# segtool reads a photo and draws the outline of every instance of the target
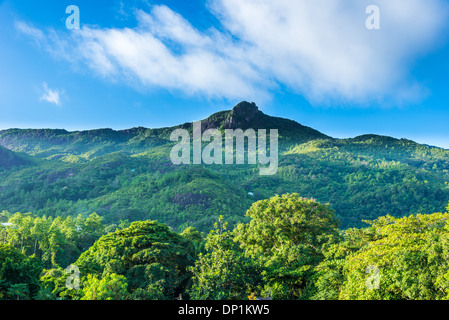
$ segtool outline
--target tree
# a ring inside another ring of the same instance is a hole
[[[83,290],[84,295],[80,300],[125,300],[129,293],[128,294],[127,288],[128,286],[126,277],[120,275],[114,274],[107,274],[103,276],[101,280],[90,274],[87,277]]]
[[[76,225],[79,230],[79,238],[77,242],[79,248],[81,252],[85,251],[94,244],[94,242],[100,238],[101,236],[105,234],[105,227],[102,222],[102,218],[97,213],[93,213],[84,220],[80,214],[77,218]]]
[[[102,236],[94,245],[81,255],[75,264],[78,266],[82,275],[91,274],[99,279],[105,274],[117,274],[123,276],[127,279],[129,293],[133,295],[136,291],[140,292],[137,296],[141,297],[141,289],[153,293],[149,296],[161,299],[172,299],[185,291],[186,287],[191,276],[187,269],[194,261],[195,257],[192,242],[171,230],[167,225],[152,221],[133,222],[128,228],[127,228]],[[159,294],[153,294],[156,290]]]
[[[17,297],[17,300],[20,300],[22,298],[26,298],[29,294],[28,285],[23,283],[18,283],[20,284],[14,284],[9,287],[8,291],[8,295],[12,297]]]
[[[246,214],[252,219],[248,224],[239,224],[235,230],[236,238],[247,255],[252,258],[265,269],[263,273],[267,291],[276,299],[307,299],[313,294],[314,287],[313,282],[314,268],[324,257],[322,248],[325,244],[337,241],[339,233],[338,228],[338,223],[328,205],[323,205],[312,199],[301,198],[298,194],[287,194],[255,202]]]
[[[339,299],[390,300],[400,299],[413,300],[436,300],[449,298],[449,264],[447,260],[449,253],[449,213],[435,213],[428,215],[419,214],[401,218],[395,218],[387,215],[370,222],[371,226],[368,230],[371,235],[371,239],[361,246],[359,250],[346,256],[343,274],[345,279],[339,293]]]
[[[347,257],[357,252],[368,243],[376,238],[371,229],[349,229],[341,232],[340,242],[325,244],[323,248],[324,259],[315,268],[316,273],[315,280],[316,291],[312,298],[315,300],[338,300],[342,287],[346,280],[344,273],[345,266],[347,261]]]
[[[193,227],[187,227],[180,235],[189,241],[191,245],[191,247],[189,251],[192,255],[192,260],[196,260],[199,254],[204,252],[205,248],[205,242],[203,237],[203,233],[200,232]]]
[[[27,257],[17,249],[9,245],[0,245],[0,298],[4,298],[12,296],[19,298],[23,298],[32,299],[38,292],[40,288],[39,277],[42,270],[40,262],[35,257]]]
[[[215,224],[215,229],[211,231],[207,237],[205,246],[206,254],[201,253],[194,266],[190,269],[193,274],[192,280],[193,284],[189,291],[192,299],[201,300],[245,300],[250,293],[255,293],[259,294],[261,291],[261,272],[251,258],[245,256],[243,251],[235,241],[232,232],[227,231],[228,223],[223,221],[223,217],[219,216],[219,222]]]

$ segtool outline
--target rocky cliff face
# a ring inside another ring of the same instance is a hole
[[[258,108],[254,102],[250,103],[246,102],[241,102],[233,108],[233,109],[229,114],[224,123],[224,128],[227,129],[239,129],[237,128],[245,129],[252,123],[261,115],[263,114]]]
[[[302,125],[295,121],[291,120],[267,115],[260,110],[254,102],[249,102],[243,101],[236,105],[232,110],[219,112],[214,114],[202,121],[202,131],[209,129],[240,129],[245,130],[251,128],[256,130],[260,129],[264,129],[268,130],[273,129],[277,129],[281,137],[298,142],[304,142],[316,139],[327,139],[331,137],[311,128]]]

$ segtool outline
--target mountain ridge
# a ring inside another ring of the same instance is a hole
[[[45,151],[54,150],[56,155],[59,146],[61,150],[67,145],[67,152],[74,152],[83,149],[83,144],[109,145],[110,149],[114,151],[120,151],[120,145],[133,146],[142,151],[146,147],[164,144],[169,141],[170,135],[173,130],[180,128],[192,131],[192,122],[188,122],[176,126],[157,128],[136,127],[128,129],[116,130],[109,128],[96,129],[79,131],[68,131],[64,129],[8,129],[0,131],[0,145],[11,150],[23,152],[36,156],[40,154],[47,158],[50,153]],[[302,125],[295,121],[283,118],[269,116],[260,111],[255,103],[250,103],[243,101],[235,106],[232,110],[217,112],[202,120],[202,131],[213,128],[222,130],[239,128],[245,130],[249,128],[258,129],[279,129],[280,139],[303,143],[315,139],[332,139],[332,138],[314,129]]]
[[[0,130],[0,145],[10,150],[34,154],[33,150],[49,148],[59,145],[74,143],[78,144],[85,143],[112,143],[121,144],[128,143],[133,140],[151,140],[157,138],[168,139],[171,131],[180,128],[191,130],[193,122],[187,122],[176,126],[156,128],[136,127],[125,129],[116,130],[109,128],[70,131],[63,129],[52,129],[48,128],[36,129],[21,129],[15,128]],[[278,129],[280,138],[293,142],[302,143],[317,139],[325,139],[344,140],[356,142],[368,139],[375,139],[382,140],[388,138],[395,142],[405,140],[384,135],[372,134],[364,134],[350,138],[336,139],[317,130],[289,119],[270,116],[260,111],[254,102],[242,101],[231,110],[219,111],[202,120],[202,131],[209,129],[241,129],[245,130],[249,128],[258,129]],[[423,144],[419,144],[431,147],[445,149],[440,147]]]
[[[364,220],[371,220],[387,214],[397,217],[418,213],[431,213],[443,210],[449,201],[449,150],[423,145],[409,140],[369,134],[347,139],[336,139],[291,120],[264,115],[254,103],[242,102],[230,110],[215,113],[202,121],[204,129],[213,127],[223,131],[227,128],[279,129],[279,164],[277,173],[272,176],[260,176],[258,165],[174,165],[170,159],[170,150],[177,143],[169,140],[172,131],[180,127],[192,131],[192,123],[185,123],[175,127],[151,129],[139,127],[124,130],[102,129],[70,132],[62,129],[12,129],[0,132],[0,144],[9,147],[5,154],[16,156],[25,153],[32,161],[28,165],[11,167],[7,170],[0,170],[0,209],[12,212],[32,212],[37,215],[60,216],[97,213],[104,218],[107,224],[118,224],[120,220],[159,220],[178,230],[190,226],[209,231],[219,215],[226,216],[231,225],[245,220],[245,211],[256,201],[269,198],[277,194],[296,193],[331,205],[343,228],[360,227]]]

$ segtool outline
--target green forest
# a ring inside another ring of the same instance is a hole
[[[12,129],[0,131],[0,299],[16,300],[238,300],[253,297],[281,300],[340,300],[350,299],[396,300],[445,299],[449,296],[448,242],[449,150],[420,144],[409,140],[375,135],[365,135],[348,139],[336,139],[293,121],[264,115],[253,103],[242,102],[229,111],[219,112],[202,121],[203,129],[279,129],[279,169],[274,176],[260,176],[257,165],[173,165],[169,156],[174,143],[169,138],[175,128],[192,129],[191,122],[172,128],[149,129],[141,127],[118,131],[107,129],[71,132],[60,129]]]
[[[297,194],[287,194],[255,202],[247,212],[248,223],[239,223],[233,230],[221,215],[207,235],[190,226],[178,234],[165,224],[150,220],[130,223],[125,220],[113,230],[104,225],[96,213],[86,218],[69,216],[65,218],[38,217],[28,214],[2,212],[11,224],[1,228],[3,242],[0,246],[0,299],[73,300],[236,300],[247,300],[252,297],[286,300],[445,300],[449,298],[449,213],[419,214],[398,218],[387,215],[372,221],[366,221],[369,227],[340,230],[338,221],[329,205],[301,197]]]

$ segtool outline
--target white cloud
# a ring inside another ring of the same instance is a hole
[[[351,101],[361,101],[385,95],[394,95],[397,90],[403,92],[411,89],[410,94],[416,95],[416,84],[411,85],[407,79],[408,62],[430,48],[438,36],[442,36],[443,27],[447,20],[448,7],[446,1],[398,0],[354,1],[340,0],[288,1],[290,0],[262,1],[217,0],[213,2],[213,8],[227,28],[240,39],[250,44],[259,67],[278,81],[306,95],[311,100],[321,100],[330,97],[336,97]],[[374,3],[380,8],[381,30],[367,30],[365,26],[365,10],[368,5]]]
[[[22,21],[16,21],[15,24],[15,28],[22,33],[27,35],[40,41],[41,39],[42,41],[45,37],[45,34],[40,30]]]
[[[242,48],[234,46],[229,38],[217,32],[201,33],[178,14],[163,6],[154,6],[150,14],[138,10],[137,17],[140,26],[135,29],[99,29],[84,27],[74,38],[77,56],[100,75],[136,82],[148,87],[160,87],[182,91],[189,94],[199,94],[212,97],[243,98],[254,95],[266,95],[256,84],[266,82],[261,80],[259,74],[249,67],[247,59]]]
[[[268,97],[282,85],[303,95],[313,102],[334,101],[365,103],[386,98],[402,101],[418,99],[426,91],[410,75],[410,67],[415,60],[432,49],[447,27],[448,5],[445,0],[383,0],[367,1],[329,0],[299,1],[281,0],[209,0],[209,7],[222,23],[223,32],[214,28],[204,31],[198,30],[188,21],[166,6],[152,6],[149,13],[140,10],[135,13],[139,25],[135,28],[109,29],[85,26],[80,30],[66,34],[49,33],[43,40],[43,33],[25,24],[16,24],[17,29],[41,42],[47,42],[45,47],[56,56],[86,65],[96,74],[119,81],[123,80],[146,87],[158,87],[211,97],[239,98],[259,101]],[[381,30],[367,30],[365,26],[366,6],[374,3],[381,9]]]
[[[61,104],[61,100],[60,97],[63,93],[63,91],[55,90],[49,88],[47,84],[47,83],[44,82],[43,85],[44,91],[40,98],[40,101],[45,101],[49,103],[55,104],[58,106],[62,105]]]

